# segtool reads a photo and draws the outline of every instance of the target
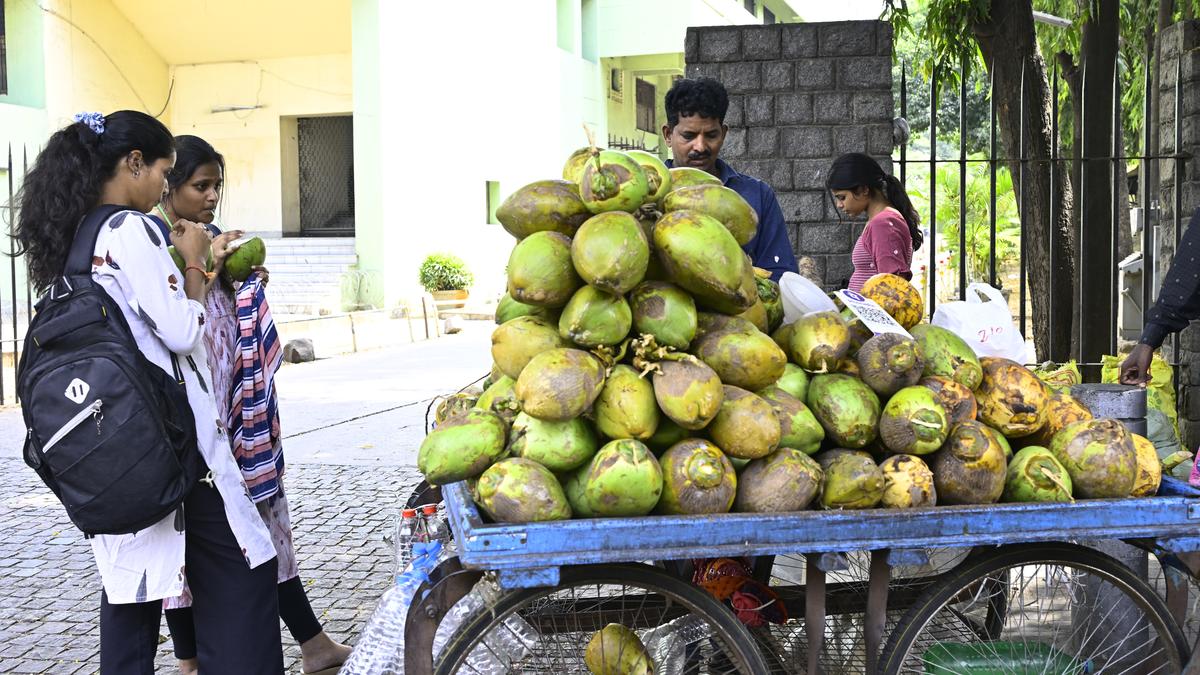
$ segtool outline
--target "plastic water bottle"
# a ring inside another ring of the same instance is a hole
[[[437,505],[432,504],[421,506],[422,518],[429,541],[444,541],[446,537],[444,523],[439,517]]]
[[[417,513],[415,509],[403,509],[396,521],[394,540],[394,554],[393,577],[400,574],[406,567],[411,557],[412,544],[417,532]]]
[[[435,565],[440,553],[440,545],[436,544],[426,547],[421,547],[420,552],[404,572],[396,577],[396,582],[383,594],[375,611],[369,619],[350,656],[339,672],[343,675],[404,675],[404,637],[407,615],[416,591]]]

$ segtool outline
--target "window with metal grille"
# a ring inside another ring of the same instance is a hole
[[[763,9],[763,25],[771,25],[776,23],[776,19],[775,15],[772,11],[765,7]]]
[[[654,85],[639,78],[636,82],[636,105],[637,129],[642,131],[655,132],[656,90]]]
[[[353,131],[352,116],[301,117],[297,121],[297,142],[299,173],[299,215],[301,231],[306,234],[352,236],[354,232],[355,216],[353,163]]]
[[[757,16],[756,5],[756,0],[744,0],[744,6],[746,10],[753,16]]]
[[[4,0],[0,0],[0,95],[8,95],[7,69],[6,38],[5,21]]]

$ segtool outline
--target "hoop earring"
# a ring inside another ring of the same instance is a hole
[[[140,176],[140,170],[134,170],[133,175],[136,178]]]

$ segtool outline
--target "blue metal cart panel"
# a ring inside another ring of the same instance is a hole
[[[805,554],[894,549],[948,548],[1086,539],[1153,539],[1169,550],[1195,550],[1200,547],[1200,491],[1174,482],[1155,497],[1117,500],[1083,500],[1067,504],[1001,504],[978,506],[943,506],[907,510],[811,511],[777,514],[732,514],[586,519],[514,525],[484,523],[464,481],[444,486],[443,495],[464,567],[495,570],[516,581],[510,571],[539,569],[543,584],[552,576],[544,572],[557,566],[744,555]]]

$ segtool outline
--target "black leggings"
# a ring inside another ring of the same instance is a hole
[[[202,672],[256,675],[279,675],[284,672],[281,639],[278,627],[277,563],[274,559],[252,569],[248,567],[239,545],[229,526],[218,490],[198,483],[185,503],[186,552],[185,563],[194,601],[191,611],[194,617],[193,656],[198,658]],[[101,675],[153,675],[158,633],[162,613],[160,600],[142,603],[110,604],[105,594],[101,597]]]
[[[319,634],[323,629],[313,611],[301,580],[298,576],[278,584],[279,617],[283,619],[293,637],[298,644],[302,644]],[[196,658],[197,653],[195,623],[193,610],[189,607],[164,611],[173,642],[175,657],[180,660]]]

